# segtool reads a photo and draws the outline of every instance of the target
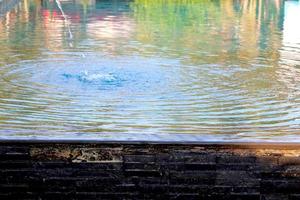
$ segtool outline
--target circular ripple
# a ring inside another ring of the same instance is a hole
[[[283,133],[287,136],[296,132],[299,128],[300,111],[299,106],[299,89],[297,84],[291,85],[288,81],[285,85],[281,83],[292,77],[283,67],[275,69],[282,80],[268,77],[269,68],[265,66],[243,69],[239,66],[216,64],[204,64],[197,67],[180,64],[179,60],[173,59],[130,57],[118,57],[118,58],[90,55],[75,55],[61,55],[59,60],[56,55],[52,55],[47,59],[23,62],[3,68],[1,82],[6,86],[1,88],[3,96],[0,101],[1,113],[6,123],[1,125],[7,134],[12,130],[22,130],[22,134],[40,135],[43,130],[46,135],[60,133],[79,134],[120,133],[137,134],[141,131],[145,134],[157,133],[162,134],[207,134],[224,139],[237,140],[253,138],[260,139],[272,138]],[[262,72],[259,80],[254,76],[245,80],[244,76],[250,77],[257,68]],[[222,70],[229,72],[223,75]],[[21,134],[16,131],[13,134]],[[292,94],[289,90],[294,90]]]

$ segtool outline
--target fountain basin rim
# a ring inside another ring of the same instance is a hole
[[[64,139],[44,140],[38,139],[0,139],[0,144],[29,144],[27,145],[34,144],[84,144],[101,144],[106,145],[104,144],[133,145],[190,145],[213,146],[220,146],[220,147],[224,146],[241,147],[250,148],[277,147],[281,149],[284,148],[300,148],[300,142],[268,142],[260,141],[256,142],[252,142],[220,141],[166,141],[168,140],[160,141],[146,141],[140,140],[136,141],[114,140],[94,140],[96,139],[90,140],[86,140]]]

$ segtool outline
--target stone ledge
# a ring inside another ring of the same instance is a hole
[[[7,199],[138,199],[154,199],[158,198],[177,199],[211,199],[215,200],[230,199],[260,199],[296,199],[300,197],[300,144],[272,143],[193,143],[188,144],[176,143],[114,142],[83,142],[75,141],[71,142],[65,141],[0,141],[0,199]]]

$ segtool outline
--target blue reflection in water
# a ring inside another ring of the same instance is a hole
[[[67,59],[58,60],[54,63],[52,59],[38,60],[34,65],[31,61],[28,63],[22,63],[24,71],[14,71],[12,75],[22,73],[27,82],[34,83],[35,90],[39,90],[46,86],[49,93],[56,94],[57,92],[62,93],[66,96],[76,96],[86,95],[90,98],[97,98],[101,92],[102,99],[105,95],[111,99],[120,98],[120,91],[122,95],[131,96],[136,96],[140,95],[144,96],[151,96],[151,98],[158,98],[157,94],[172,94],[174,91],[174,84],[179,82],[179,77],[175,75],[177,70],[179,70],[179,61],[175,59],[147,58],[131,57],[127,56],[117,59],[101,56],[88,55],[84,58],[76,55],[66,55]],[[50,55],[55,57],[58,55]]]

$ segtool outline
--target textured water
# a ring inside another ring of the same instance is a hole
[[[123,0],[44,1],[22,0],[10,9],[4,0],[0,6],[0,86],[0,139],[25,139],[132,140],[211,141],[300,141],[300,1],[265,0]]]

